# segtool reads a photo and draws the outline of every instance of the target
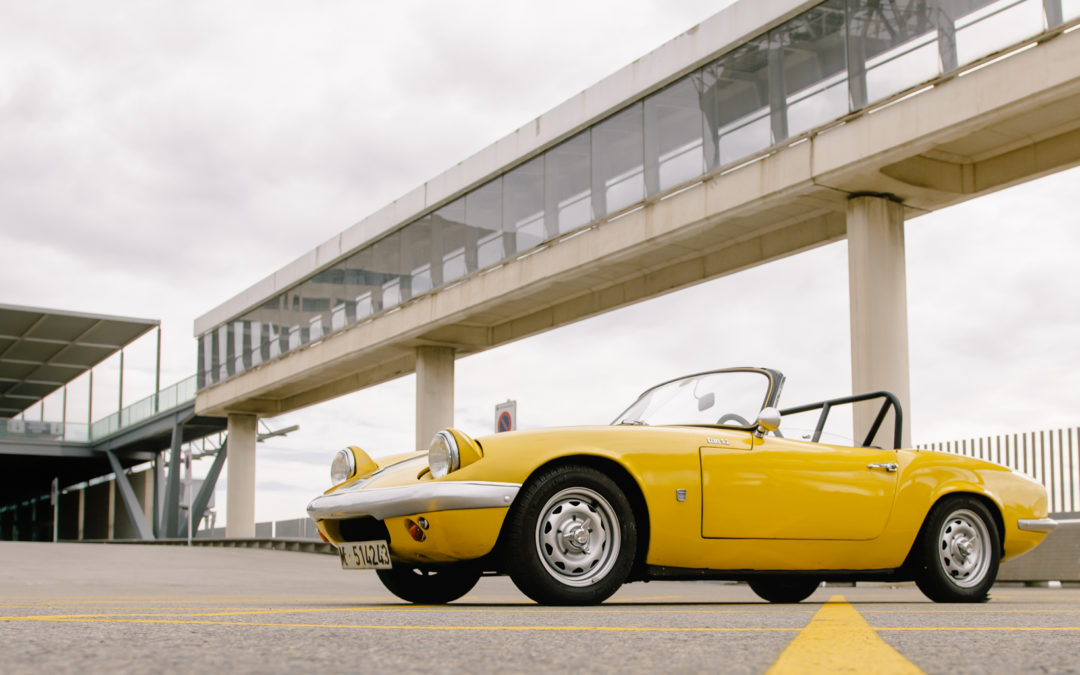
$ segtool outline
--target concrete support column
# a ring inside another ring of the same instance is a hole
[[[77,540],[84,540],[85,536],[86,508],[86,488],[78,490],[78,498],[77,531]]]
[[[257,416],[242,414],[228,414],[227,460],[228,468],[227,491],[227,513],[226,538],[253,538],[255,534],[255,460],[257,433]]]
[[[449,347],[420,346],[416,350],[416,448],[421,451],[427,449],[431,439],[439,430],[454,424],[454,349]]]
[[[847,202],[847,228],[849,267],[852,385],[854,394],[880,390],[890,391],[897,395],[903,408],[903,447],[910,447],[910,397],[903,206],[891,196],[855,195]],[[877,409],[874,405],[856,405],[854,412],[855,443],[861,442],[871,425]],[[892,447],[892,417],[891,413],[873,443],[882,447]]]
[[[107,488],[107,539],[112,540],[117,538],[116,533],[116,480],[106,483]]]

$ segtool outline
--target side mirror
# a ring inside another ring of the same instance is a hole
[[[769,432],[773,432],[780,428],[781,420],[781,414],[776,408],[770,407],[765,407],[759,414],[757,421],[757,435],[760,437]]]
[[[712,408],[715,403],[715,395],[712,391],[697,399],[698,401],[698,411],[704,411]]]

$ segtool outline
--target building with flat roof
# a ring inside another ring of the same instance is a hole
[[[77,503],[67,499],[63,515],[68,525],[60,535],[70,539],[89,532],[129,534],[140,539],[179,533],[176,513],[179,500],[179,450],[181,445],[224,429],[224,420],[194,414],[195,376],[165,388],[160,387],[160,321],[0,304],[0,539],[52,539],[54,524],[50,493],[54,485],[61,490],[78,484]],[[93,368],[120,354],[120,398],[123,402],[123,349],[156,329],[158,343],[155,394],[95,420],[89,416],[93,408]],[[89,406],[86,420],[71,421],[67,408],[67,386],[88,374]],[[39,419],[27,419],[25,412],[51,395],[63,396],[61,419],[45,419],[43,405]],[[161,450],[175,448],[170,466],[168,485],[158,485]],[[130,467],[150,462],[153,470],[139,476],[133,489],[126,474]],[[109,484],[95,488],[88,483],[112,473],[116,477]]]

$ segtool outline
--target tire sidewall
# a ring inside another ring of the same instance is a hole
[[[539,604],[564,605],[588,605],[602,602],[616,591],[628,576],[634,561],[637,544],[637,530],[630,502],[616,482],[605,474],[591,467],[564,465],[546,471],[530,480],[523,489],[509,517],[504,559],[507,570],[517,588]],[[537,524],[548,501],[555,495],[568,488],[586,488],[601,495],[612,508],[616,519],[619,536],[619,549],[613,564],[605,575],[586,586],[572,586],[564,583],[550,573],[542,560],[536,539]]]
[[[991,512],[981,500],[967,496],[947,497],[934,506],[927,518],[920,542],[920,568],[915,583],[928,597],[936,602],[983,602],[987,600],[990,589],[996,580],[1001,556],[1001,536]],[[989,538],[989,560],[982,580],[974,586],[966,587],[957,585],[943,567],[939,557],[939,535],[943,526],[956,513],[962,510],[972,512],[981,520]]]
[[[820,584],[820,580],[815,578],[792,576],[771,576],[753,579],[749,581],[749,585],[755,594],[771,603],[791,604],[801,602],[814,593]]]
[[[434,568],[434,574],[426,575],[416,573],[417,568],[410,565],[398,565],[386,570],[376,570],[379,579],[387,589],[396,596],[411,603],[422,604],[444,604],[460,598],[473,588],[481,576],[479,568],[464,564]]]

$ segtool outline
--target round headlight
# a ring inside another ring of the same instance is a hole
[[[460,464],[460,457],[457,444],[452,434],[446,431],[440,431],[433,438],[429,446],[428,461],[431,475],[435,478],[440,478],[459,468]]]
[[[331,465],[331,480],[334,485],[341,483],[353,476],[355,469],[355,460],[352,452],[348,449],[341,449],[335,454]]]

